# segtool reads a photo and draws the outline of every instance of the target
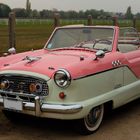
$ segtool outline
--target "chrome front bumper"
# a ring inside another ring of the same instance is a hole
[[[49,113],[64,114],[72,114],[77,113],[82,110],[83,107],[81,105],[75,104],[53,104],[41,103],[41,99],[37,96],[35,97],[35,101],[34,103],[30,102],[23,102],[23,111],[22,109],[21,113],[26,113],[26,111],[29,112],[27,111],[34,112],[31,114],[39,117],[40,117],[42,113]],[[0,97],[0,107],[3,109],[7,109],[5,108],[4,107],[4,101],[3,97]],[[17,110],[12,110],[15,111]]]

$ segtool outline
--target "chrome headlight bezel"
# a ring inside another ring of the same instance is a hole
[[[57,86],[61,88],[65,88],[69,86],[71,82],[71,76],[69,72],[67,70],[63,69],[59,69],[59,70],[55,72],[54,77],[54,81]]]

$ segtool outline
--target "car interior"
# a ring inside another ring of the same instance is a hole
[[[133,51],[140,49],[140,40],[139,36],[137,32],[134,28],[130,28],[126,27],[124,28],[120,28],[120,31],[118,43],[118,51],[123,52],[121,53],[125,53]]]

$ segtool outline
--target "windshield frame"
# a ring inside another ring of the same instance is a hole
[[[80,26],[74,25],[76,26],[71,25],[73,26],[66,26],[60,27],[56,27],[50,36],[46,43],[44,47],[45,50],[51,50],[49,51],[58,49],[62,49],[64,48],[53,48],[51,49],[47,48],[48,45],[54,36],[57,31],[63,29],[88,29],[86,28],[93,29],[112,29],[113,31],[112,38],[112,42],[111,47],[113,48],[109,51],[110,53],[113,49],[114,42],[115,38],[115,26]],[[69,47],[65,47],[64,49],[65,49]],[[93,50],[96,50],[94,47]],[[93,48],[88,48],[91,49]]]

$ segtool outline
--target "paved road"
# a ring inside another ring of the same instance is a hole
[[[91,135],[87,136],[81,136],[73,130],[73,125],[71,122],[63,121],[58,121],[42,119],[34,119],[30,117],[19,118],[21,122],[16,123],[12,123],[6,119],[3,115],[0,115],[0,140],[140,140],[140,99],[133,102],[114,111],[108,116],[105,119],[102,125],[99,130],[95,133]]]

